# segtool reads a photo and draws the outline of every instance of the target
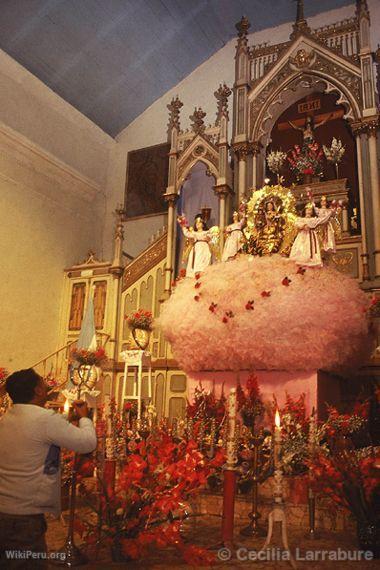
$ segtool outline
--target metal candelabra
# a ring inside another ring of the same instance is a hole
[[[264,435],[262,431],[257,434],[253,434],[251,437],[251,441],[253,453],[252,478],[252,510],[249,514],[250,523],[240,531],[241,535],[253,537],[260,536],[265,536],[265,530],[261,527],[260,527],[258,522],[261,515],[258,511],[258,489],[260,481],[260,452],[264,439]]]

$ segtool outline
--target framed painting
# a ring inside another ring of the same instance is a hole
[[[128,152],[126,185],[125,194],[125,204],[126,218],[132,218],[166,212],[166,206],[163,196],[167,187],[169,158],[168,157],[170,146],[169,142],[156,145]]]

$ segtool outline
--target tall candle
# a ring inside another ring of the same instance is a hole
[[[228,419],[228,427],[227,450],[226,448],[227,456],[227,466],[232,467],[236,464],[236,448],[235,441],[236,419],[237,402],[236,401],[236,388],[231,388],[229,396]]]
[[[275,426],[274,447],[274,466],[277,467],[279,462],[281,446],[281,424],[280,415],[278,410],[277,408],[275,415]]]

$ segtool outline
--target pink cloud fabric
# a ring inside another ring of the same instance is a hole
[[[162,313],[157,324],[162,327],[165,337],[172,345],[174,355],[184,371],[253,369],[260,370],[330,370],[352,365],[369,343],[366,310],[369,304],[366,296],[354,279],[331,268],[307,268],[305,272],[288,259],[276,255],[269,257],[254,257],[243,256],[233,261],[214,265],[207,268],[198,279],[186,278],[179,282],[169,300],[163,304]]]

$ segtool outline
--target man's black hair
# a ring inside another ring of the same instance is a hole
[[[32,401],[35,395],[35,389],[41,377],[34,369],[30,368],[15,372],[8,377],[6,381],[6,390],[8,393],[14,404],[26,404]]]

